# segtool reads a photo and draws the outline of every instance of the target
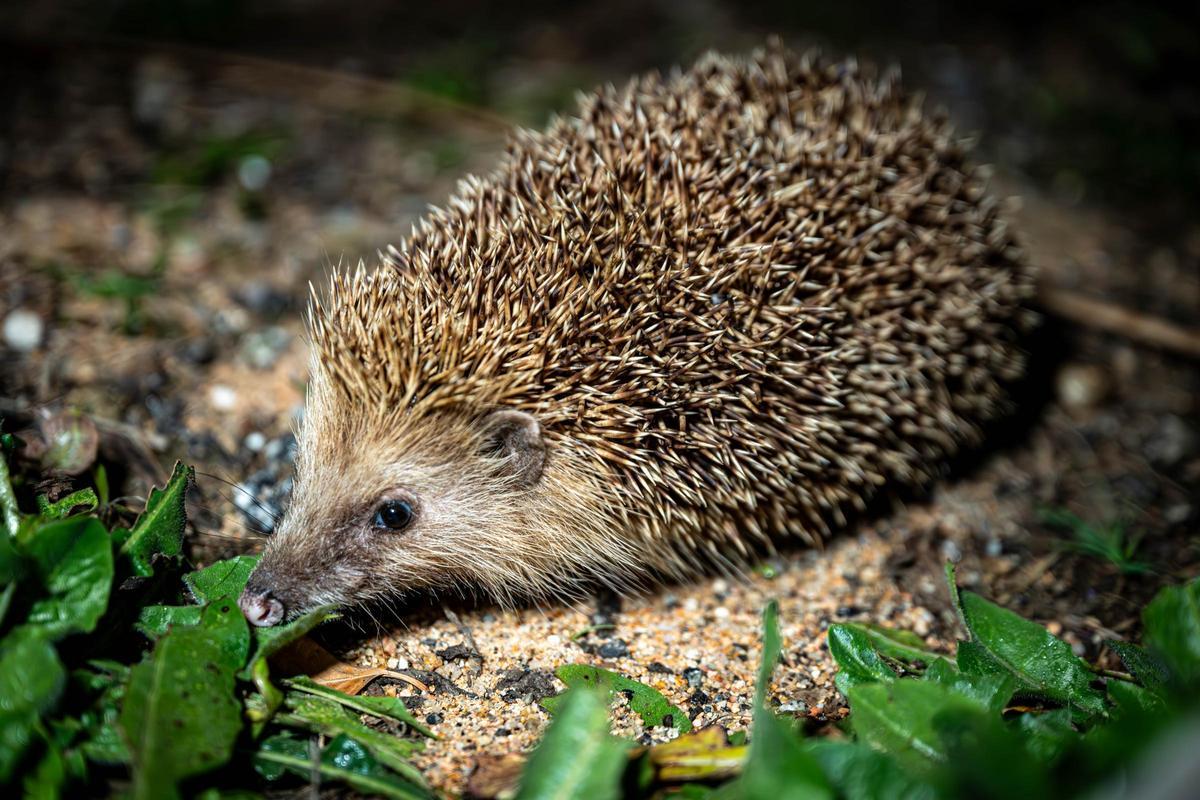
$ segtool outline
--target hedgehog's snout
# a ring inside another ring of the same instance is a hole
[[[278,624],[284,619],[286,612],[285,606],[270,590],[248,583],[239,599],[239,605],[247,621],[258,627],[271,627]]]

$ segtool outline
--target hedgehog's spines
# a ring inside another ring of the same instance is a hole
[[[334,269],[324,299],[314,290],[309,314],[316,376],[335,394],[394,430],[440,414],[510,408],[535,414],[552,446],[594,469],[623,517],[596,519],[596,530],[625,526],[629,541],[592,543],[616,558],[633,542],[664,573],[687,571],[700,561],[727,568],[783,532],[816,543],[884,484],[926,482],[946,457],[980,437],[981,426],[1005,410],[1004,383],[1020,375],[1024,363],[1012,332],[1027,327],[1032,278],[995,202],[985,194],[987,174],[964,164],[964,147],[942,115],[921,113],[919,100],[901,92],[897,69],[875,74],[853,60],[831,63],[814,54],[789,55],[776,42],[747,61],[706,53],[691,70],[649,75],[581,97],[578,118],[555,117],[544,132],[517,132],[499,169],[483,179],[464,179],[448,203],[414,224],[410,237],[380,254],[380,271]],[[540,574],[526,570],[499,577],[535,594],[549,589]]]

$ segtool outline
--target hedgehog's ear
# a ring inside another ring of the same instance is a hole
[[[482,452],[487,456],[504,459],[502,468],[505,473],[513,477],[523,486],[532,486],[540,479],[544,467],[546,452],[541,426],[533,416],[524,412],[512,410],[498,410],[483,418]]]

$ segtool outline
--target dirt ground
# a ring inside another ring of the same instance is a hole
[[[365,69],[214,50],[93,41],[84,45],[24,45],[0,140],[0,349],[0,408],[6,430],[28,430],[73,410],[85,414],[116,494],[140,498],[177,457],[197,466],[189,554],[197,564],[256,549],[287,501],[292,425],[302,407],[307,357],[301,317],[308,284],[335,262],[374,261],[376,250],[401,238],[428,203],[440,203],[463,173],[489,168],[512,120],[536,121],[546,108],[568,108],[567,91],[620,73],[630,58],[570,67],[569,45],[538,43],[541,60],[510,61],[484,100],[424,83],[384,80]],[[948,649],[958,633],[941,574],[946,560],[957,562],[960,583],[1050,627],[1086,657],[1113,666],[1102,641],[1138,635],[1138,611],[1159,585],[1200,574],[1197,491],[1200,480],[1200,374],[1193,360],[1050,316],[1032,346],[1037,363],[1014,420],[926,495],[892,498],[821,551],[789,550],[740,581],[714,577],[629,598],[598,597],[593,604],[502,609],[463,600],[427,598],[388,615],[385,625],[366,618],[323,637],[346,660],[409,674],[430,688],[381,678],[373,689],[404,694],[440,736],[419,760],[435,787],[460,792],[477,764],[530,748],[548,720],[536,700],[561,688],[550,672],[567,663],[598,663],[659,688],[700,725],[745,728],[749,719],[761,608],[778,597],[787,661],[772,689],[773,700],[820,731],[843,714],[822,632],[833,622],[857,619],[904,628]],[[1015,197],[1013,220],[1045,282],[1189,326],[1200,319],[1200,228],[1190,206],[1167,190],[1135,204],[1108,202],[1099,179],[1073,168],[1049,169],[1028,150],[1054,157],[1056,130],[990,124],[994,89],[971,82],[979,67],[966,50],[947,57],[930,93],[984,133],[984,156],[996,163],[996,191]],[[1128,569],[1070,548],[1072,536],[1044,522],[1045,512],[1066,509],[1095,526],[1118,525],[1138,544]],[[670,737],[622,715],[620,725],[646,742]]]

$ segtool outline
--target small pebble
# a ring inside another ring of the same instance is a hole
[[[266,186],[272,171],[271,162],[263,156],[258,154],[253,154],[245,157],[239,162],[237,170],[238,181],[246,190],[255,192],[260,191]]]
[[[718,619],[727,619],[730,617],[730,613],[729,609],[723,606],[718,606],[714,611],[714,616]]]
[[[235,407],[238,397],[236,391],[232,388],[223,384],[218,384],[211,387],[209,394],[210,402],[214,408],[219,411],[230,411]]]
[[[253,431],[247,435],[243,441],[243,446],[252,452],[258,452],[262,450],[266,443],[266,438],[264,434],[257,431]]]
[[[1095,407],[1104,399],[1108,391],[1108,380],[1104,371],[1095,365],[1077,364],[1069,364],[1059,370],[1055,380],[1056,393],[1063,406],[1070,410],[1085,410]]]
[[[682,674],[689,686],[694,689],[699,687],[703,684],[704,673],[698,668],[692,667],[684,670]]]
[[[43,335],[43,323],[41,317],[34,312],[27,309],[18,308],[10,312],[4,320],[3,333],[5,342],[9,348],[19,352],[29,352],[36,349],[41,343]]]
[[[598,655],[604,658],[621,658],[629,656],[629,651],[625,642],[620,639],[610,639],[602,644],[597,651]]]

